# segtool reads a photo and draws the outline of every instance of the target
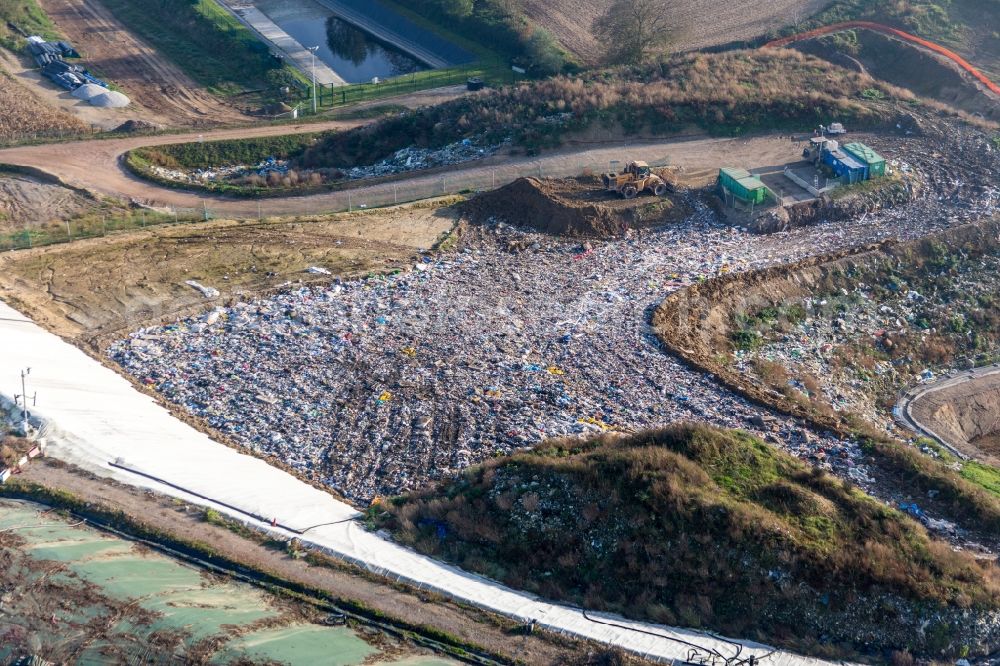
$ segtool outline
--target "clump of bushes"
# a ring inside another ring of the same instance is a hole
[[[566,136],[596,124],[620,125],[633,132],[647,131],[666,134],[695,125],[713,134],[735,135],[764,129],[811,126],[824,117],[839,117],[859,126],[881,122],[886,116],[882,107],[862,99],[861,92],[872,88],[893,99],[911,99],[913,94],[794,51],[735,51],[716,54],[685,54],[642,65],[591,72],[502,88],[394,117],[319,141],[304,152],[299,163],[307,167],[373,163],[408,145],[436,148],[468,137],[491,144],[510,138],[515,145],[529,152],[559,145]]]
[[[490,461],[439,487],[389,501],[381,520],[403,544],[551,598],[665,623],[704,627],[783,643],[790,635],[862,642],[876,637],[877,647],[928,651],[906,619],[909,612],[944,608],[995,610],[1000,606],[1000,582],[995,569],[930,538],[920,525],[845,483],[743,433],[696,425],[680,425],[625,437],[603,436],[588,440],[560,439],[544,442],[532,451]]]

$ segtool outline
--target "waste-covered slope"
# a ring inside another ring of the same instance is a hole
[[[852,487],[744,433],[701,426],[676,426],[625,437],[549,441],[528,452],[493,460],[435,489],[391,500],[380,518],[399,540],[420,550],[545,596],[667,623],[704,628],[791,645],[803,650],[830,654],[816,642],[841,643],[862,651],[904,649],[927,655],[990,652],[1000,643],[998,583],[994,569],[929,538],[921,526]]]

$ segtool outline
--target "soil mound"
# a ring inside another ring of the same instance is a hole
[[[607,238],[622,235],[631,228],[655,226],[673,219],[676,208],[670,199],[653,196],[645,193],[632,200],[624,200],[603,190],[597,178],[546,180],[534,178],[521,178],[506,186],[477,196],[464,205],[462,212],[475,222],[482,222],[492,219],[502,220],[511,224],[530,227],[556,235],[578,237],[582,236]]]
[[[124,133],[131,133],[149,131],[153,131],[158,128],[155,124],[142,120],[133,119],[125,122],[115,128],[114,131]]]
[[[107,108],[122,108],[127,107],[130,103],[130,99],[125,95],[116,91],[107,90],[88,99],[89,103],[95,106]]]
[[[88,101],[96,96],[107,92],[107,89],[99,85],[91,83],[87,83],[76,88],[71,94],[75,98]]]
[[[59,224],[64,220],[86,212],[96,203],[82,194],[56,184],[24,175],[0,171],[0,235],[23,229],[24,225]]]
[[[921,395],[912,402],[910,407],[913,417],[965,454],[992,465],[1000,464],[1000,374],[990,374],[982,377]]]

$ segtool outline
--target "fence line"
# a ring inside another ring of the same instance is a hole
[[[554,178],[586,176],[602,173],[615,165],[608,163],[571,163],[560,165],[536,161],[522,164],[499,166],[489,170],[479,169],[421,177],[417,171],[414,179],[383,183],[308,196],[277,199],[247,199],[245,204],[234,208],[231,200],[225,210],[214,209],[206,199],[201,208],[153,207],[133,210],[121,215],[93,215],[31,227],[0,235],[0,252],[26,249],[93,238],[169,224],[188,224],[216,219],[261,220],[302,216],[321,216],[409,203],[436,197],[486,191],[502,187],[521,177]],[[289,201],[302,203],[298,210],[288,210]],[[669,159],[653,161],[652,166],[667,166]],[[599,186],[595,177],[595,187]]]

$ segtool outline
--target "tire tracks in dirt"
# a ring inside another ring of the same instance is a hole
[[[168,61],[153,48],[128,31],[109,10],[95,0],[40,0],[40,4],[57,25],[82,52],[88,65],[123,87],[137,105],[147,112],[145,119],[168,125],[204,125],[246,121],[249,117],[206,91],[172,63]]]

